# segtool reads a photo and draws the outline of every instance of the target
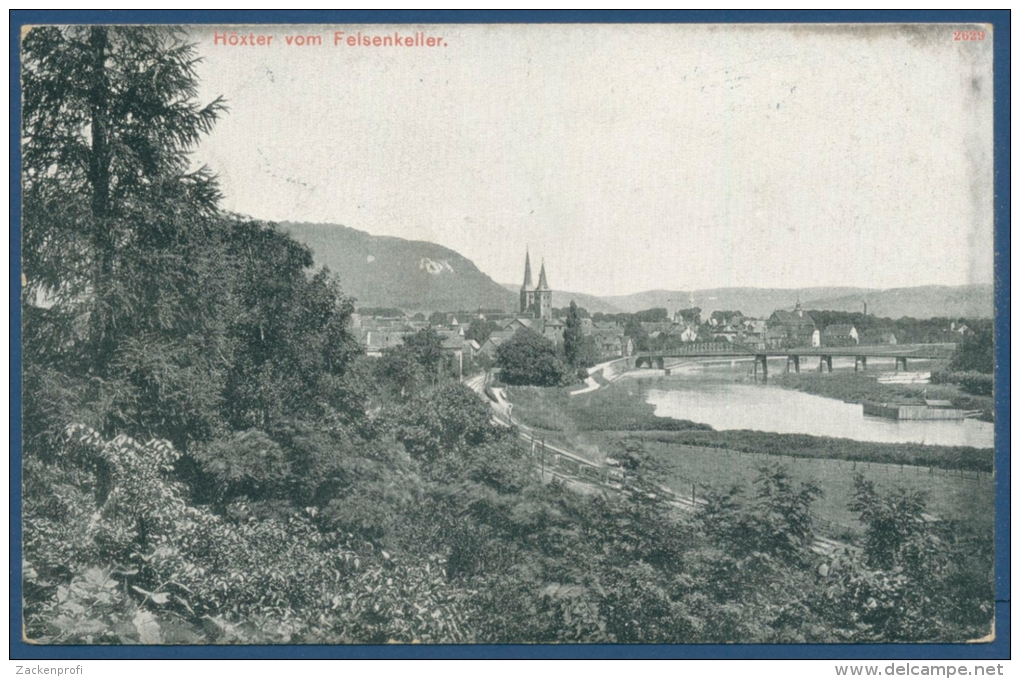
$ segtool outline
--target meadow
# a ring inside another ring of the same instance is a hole
[[[514,405],[514,417],[551,443],[571,448],[600,463],[608,457],[620,457],[628,450],[639,450],[661,468],[665,484],[685,495],[701,495],[710,490],[720,492],[739,484],[749,488],[762,465],[779,462],[788,468],[795,481],[815,483],[823,489],[823,495],[814,505],[815,517],[829,523],[826,532],[835,537],[862,528],[847,508],[852,496],[854,474],[859,473],[882,489],[901,488],[929,493],[929,513],[940,519],[958,522],[963,536],[977,536],[990,547],[993,515],[992,451],[985,449],[863,442],[854,440],[754,431],[715,431],[706,425],[654,416],[653,407],[617,383],[594,392],[572,397],[562,388],[513,387],[508,394]]]
[[[859,473],[885,491],[898,486],[913,491],[923,491],[929,494],[928,513],[939,519],[958,522],[964,535],[991,535],[994,514],[992,474],[977,472],[951,472],[914,466],[845,460],[760,454],[690,445],[668,440],[668,436],[629,433],[606,433],[600,437],[605,448],[613,455],[622,450],[638,448],[662,469],[665,483],[673,489],[686,495],[702,496],[707,491],[724,492],[736,484],[750,488],[760,467],[778,462],[787,467],[794,481],[814,483],[823,489],[823,494],[814,504],[815,517],[834,524],[834,530],[858,531],[862,526],[846,508],[852,499],[854,475]]]

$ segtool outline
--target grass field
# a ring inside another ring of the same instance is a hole
[[[839,526],[851,532],[861,527],[847,508],[853,490],[852,477],[858,471],[881,488],[899,487],[929,492],[929,514],[960,523],[961,533],[990,543],[993,518],[992,451],[907,444],[875,443],[801,435],[750,431],[714,431],[700,424],[655,417],[652,406],[618,382],[596,391],[571,398],[565,389],[517,387],[508,390],[516,419],[532,427],[550,443],[574,449],[597,463],[620,452],[625,443],[637,444],[666,470],[666,482],[675,489],[689,495],[693,483],[696,495],[710,488],[721,491],[735,484],[750,487],[761,465],[778,462],[788,468],[795,479],[817,483],[825,492],[814,508],[815,516],[836,526],[827,532],[838,537]]]
[[[814,514],[820,518],[846,528],[859,529],[860,525],[847,509],[852,497],[854,474],[859,472],[881,489],[897,486],[929,492],[929,513],[941,519],[958,521],[966,534],[990,537],[994,514],[992,476],[986,473],[964,472],[950,473],[918,467],[828,459],[782,457],[666,442],[641,433],[606,433],[600,436],[603,445],[611,454],[626,443],[636,443],[666,470],[666,483],[676,490],[690,496],[692,483],[696,494],[703,493],[706,488],[723,491],[735,484],[750,487],[761,466],[778,463],[786,467],[797,481],[810,481],[821,487],[825,494],[815,503]]]

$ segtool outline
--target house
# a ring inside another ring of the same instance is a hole
[[[491,359],[495,359],[498,348],[502,343],[510,339],[515,334],[516,330],[501,330],[492,333],[486,341],[482,343],[479,349],[479,353]]]
[[[834,347],[855,345],[859,343],[859,335],[857,329],[852,324],[834,324],[826,327],[822,333],[822,344],[825,346],[830,346]]]
[[[754,319],[743,319],[741,323],[744,332],[744,336],[749,339],[758,340],[764,340],[766,335],[767,327],[766,321]]]
[[[726,326],[718,327],[711,332],[713,339],[728,341],[726,342],[734,342],[738,335],[737,329],[731,325],[724,325]]]
[[[821,345],[821,337],[814,321],[810,315],[802,310],[799,300],[793,311],[778,310],[774,312],[767,322],[767,344],[774,348],[802,347],[807,346],[817,347]]]
[[[887,345],[894,345],[899,342],[893,331],[887,330],[869,330],[861,333],[859,343],[869,345],[876,345],[880,344]]]
[[[631,338],[621,333],[617,334],[610,334],[596,335],[596,341],[600,357],[605,358],[610,358],[628,356],[634,354],[634,346]]]
[[[457,367],[458,378],[463,377],[463,360],[464,346],[466,341],[460,331],[452,329],[445,331],[440,331],[439,335],[442,341],[442,352],[452,357],[454,363]]]
[[[360,342],[365,349],[367,355],[376,357],[381,356],[384,349],[401,345],[404,338],[408,333],[403,331],[377,330],[363,330],[359,337]]]
[[[502,328],[505,332],[510,330],[511,334],[522,328],[541,332],[540,326],[540,322],[536,323],[536,319],[521,317],[509,319],[503,324]]]
[[[547,339],[555,344],[559,344],[563,343],[563,333],[566,326],[565,322],[559,319],[550,319],[545,321],[540,333]]]
[[[698,332],[696,326],[690,324],[683,327],[679,334],[680,340],[683,342],[696,342],[698,338]]]

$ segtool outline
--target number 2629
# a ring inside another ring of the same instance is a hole
[[[953,30],[953,41],[983,41],[985,38],[985,31],[981,30]]]

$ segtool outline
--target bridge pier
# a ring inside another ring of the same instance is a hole
[[[760,354],[755,356],[754,363],[754,368],[755,376],[757,377],[759,361],[761,364],[762,384],[767,383],[768,375],[767,355]]]
[[[818,373],[824,373],[826,368],[829,374],[832,372],[832,355],[823,355],[819,357],[819,362]]]
[[[902,362],[902,367],[903,371],[907,371],[907,357],[895,357],[895,371],[899,371]]]
[[[790,371],[790,366],[792,362],[794,369],[796,373],[800,373],[799,355],[788,355],[787,359],[785,371],[788,374]]]
[[[867,365],[867,356],[862,356],[855,357],[855,362],[854,369],[856,373],[858,370],[858,364],[860,367],[860,371],[866,371]]]

